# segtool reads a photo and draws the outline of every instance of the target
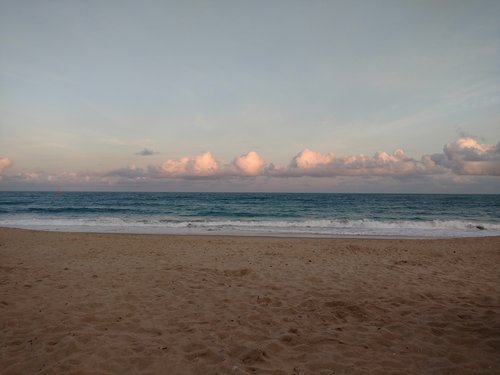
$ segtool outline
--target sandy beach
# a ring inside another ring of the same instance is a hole
[[[0,367],[2,374],[380,374],[500,374],[500,238],[448,239],[441,240],[351,239],[138,235],[41,232],[1,228],[0,234]]]

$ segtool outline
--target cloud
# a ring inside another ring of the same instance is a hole
[[[239,176],[249,177],[256,176],[279,177],[283,178],[290,177],[384,177],[403,178],[444,175],[448,176],[483,175],[495,176],[500,175],[500,144],[495,146],[480,143],[472,137],[463,137],[444,146],[443,152],[431,155],[423,155],[419,159],[408,156],[402,149],[397,149],[391,153],[380,151],[372,155],[360,154],[337,157],[332,153],[321,153],[306,148],[293,157],[288,165],[283,167],[277,167],[272,163],[268,165],[257,152],[253,151],[237,156],[230,164],[220,164],[213,156],[211,152],[206,152],[194,157],[187,156],[177,159],[166,160],[160,167],[151,166],[146,169],[139,169],[124,168],[113,171],[112,175],[131,179],[144,178],[195,178],[199,177],[228,178]]]
[[[216,161],[210,152],[206,152],[194,157],[183,157],[175,160],[171,159],[166,161],[162,164],[161,169],[166,177],[204,177],[216,175],[220,170],[219,162]]]
[[[335,158],[333,154],[323,154],[309,150],[307,148],[301,152],[293,158],[291,165],[292,168],[297,168],[306,170],[320,166],[326,165],[332,162]]]
[[[222,189],[228,188],[224,183],[233,184],[239,179],[258,176],[268,177],[260,180],[266,186],[287,185],[278,181],[286,178],[303,177],[310,183],[312,178],[336,178],[336,182],[346,179],[353,185],[356,181],[366,187],[370,178],[374,181],[386,181],[390,185],[392,179],[398,179],[400,187],[411,182],[412,186],[430,186],[447,188],[453,184],[463,186],[472,184],[479,187],[483,180],[492,187],[491,180],[500,175],[500,144],[494,145],[483,144],[473,137],[462,137],[457,140],[445,145],[441,153],[420,156],[419,160],[408,155],[400,148],[391,153],[380,151],[372,155],[359,154],[337,157],[332,153],[320,153],[306,148],[294,156],[286,166],[276,166],[272,163],[267,164],[257,152],[251,151],[234,158],[230,163],[222,164],[208,151],[196,156],[185,156],[178,159],[168,159],[163,164],[140,167],[133,165],[108,171],[93,171],[67,172],[52,174],[41,171],[23,171],[16,174],[4,175],[2,181],[4,187],[8,184],[13,187],[28,186],[36,187],[65,186],[124,186],[128,184],[139,187],[161,186],[168,181],[179,180],[210,179]],[[0,176],[12,163],[8,158],[0,158]],[[365,182],[361,183],[359,178],[364,178]],[[329,181],[328,186],[332,186],[333,181]],[[264,185],[260,185],[261,190],[265,190]],[[319,187],[323,182],[316,182]],[[491,176],[488,181],[485,176]]]
[[[128,167],[116,169],[108,172],[103,175],[105,177],[119,177],[129,179],[142,179],[150,177],[150,173],[146,170],[142,168],[138,168],[135,164],[130,164]]]
[[[462,137],[456,141],[445,145],[443,149],[444,154],[435,154],[430,157],[436,164],[448,169],[459,175],[479,175],[500,176],[500,142],[496,146],[479,143],[475,138],[469,137]]]
[[[323,154],[307,149],[305,149],[293,158],[288,167],[284,168],[276,168],[270,171],[271,175],[282,177],[307,176],[312,177],[363,176],[361,177],[379,176],[391,176],[398,177],[428,174],[444,173],[445,170],[436,166],[435,162],[428,157],[424,157],[420,160],[416,160],[407,156],[402,149],[397,149],[391,154],[381,150],[372,156],[361,154],[336,158],[333,154]]]
[[[495,146],[480,143],[472,137],[463,137],[444,146],[443,153],[424,155],[419,159],[415,159],[406,155],[404,151],[398,148],[391,154],[381,150],[372,156],[361,154],[335,158],[333,154],[323,154],[306,149],[295,156],[287,167],[269,169],[269,175],[283,177],[303,176],[316,177],[357,176],[366,177],[404,177],[445,174],[495,176],[500,175],[500,143]]]
[[[11,166],[12,164],[11,160],[7,158],[0,158],[0,178],[5,170]]]
[[[265,165],[264,161],[255,151],[251,151],[246,154],[238,157],[234,159],[233,164],[237,169],[240,172],[244,175],[249,176],[255,176],[260,175]]]
[[[159,153],[157,152],[156,152],[152,149],[144,148],[144,149],[136,153],[136,155],[147,156],[149,156],[154,155]]]
[[[12,175],[6,176],[6,181],[7,179],[11,182],[32,183],[43,185],[52,185],[65,184],[82,185],[99,182],[108,182],[107,177],[102,174],[94,172],[63,172],[55,174],[48,173],[44,171],[32,171],[30,172],[22,172]]]

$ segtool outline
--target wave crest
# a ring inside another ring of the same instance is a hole
[[[61,231],[116,232],[139,233],[200,234],[216,232],[222,234],[264,234],[339,236],[404,236],[437,237],[492,236],[500,235],[500,223],[453,220],[414,221],[406,220],[399,221],[357,220],[328,220],[324,219],[294,220],[184,220],[176,218],[170,218],[104,217],[71,218],[43,217],[12,217],[0,220],[0,226]]]

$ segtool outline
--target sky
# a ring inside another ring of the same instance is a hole
[[[126,1],[0,0],[0,190],[211,191],[500,193],[500,1],[467,1]]]

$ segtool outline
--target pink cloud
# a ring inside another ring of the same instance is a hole
[[[307,149],[305,149],[292,159],[288,167],[284,168],[277,168],[270,171],[271,175],[283,177],[301,176],[320,177],[353,176],[403,176],[429,174],[441,173],[442,169],[436,168],[435,163],[428,158],[419,161],[406,156],[403,150],[398,149],[391,154],[381,151],[372,156],[361,154],[335,158],[332,154],[323,154]]]
[[[234,158],[232,162],[227,164],[220,164],[209,151],[193,157],[188,156],[167,160],[161,165],[152,165],[143,168],[132,164],[126,167],[104,172],[91,171],[51,174],[40,171],[27,171],[3,176],[3,181],[20,182],[43,184],[57,184],[66,183],[75,185],[82,184],[112,184],[130,181],[141,183],[154,180],[159,181],[170,178],[187,179],[201,178],[226,179],[259,176],[275,178],[298,177],[388,177],[399,178],[424,176],[452,180],[461,177],[460,181],[469,176],[500,176],[500,144],[494,145],[483,144],[470,137],[464,137],[443,146],[443,152],[431,155],[424,155],[419,159],[408,156],[403,150],[397,149],[391,153],[380,151],[372,155],[361,154],[336,157],[331,153],[325,154],[305,149],[292,158],[289,164],[283,167],[276,167],[272,164],[267,164],[257,152],[251,151]],[[0,176],[13,163],[7,158],[0,158]]]
[[[175,177],[204,176],[214,176],[220,169],[219,163],[214,158],[210,152],[206,152],[194,157],[184,157],[174,160],[167,160],[163,163],[161,168],[166,176]]]
[[[267,168],[264,161],[257,152],[252,151],[235,158],[231,164],[222,167],[213,157],[211,153],[207,152],[195,157],[185,157],[178,159],[165,161],[161,168],[162,176],[171,177],[229,177],[237,175],[249,176],[294,177],[300,176],[315,177],[355,176],[366,177],[402,177],[445,174],[453,173],[459,175],[500,175],[500,147],[480,143],[474,139],[466,136],[444,146],[442,154],[424,155],[418,160],[409,156],[400,148],[391,153],[380,151],[372,155],[361,154],[335,157],[333,153],[321,153],[309,149],[305,149],[292,158],[288,166],[284,167],[275,167],[272,163]]]
[[[316,166],[326,165],[332,162],[335,158],[333,154],[323,154],[316,152],[310,150],[306,148],[301,152],[293,158],[291,165],[294,167],[302,169],[308,169],[318,167]]]
[[[490,153],[494,151],[495,147],[490,145],[485,144],[481,144],[475,139],[471,137],[463,137],[454,142],[447,144],[444,148],[444,152],[448,155],[459,153],[466,154],[473,157],[479,158]]]
[[[479,143],[476,139],[469,137],[462,137],[456,141],[445,145],[443,149],[444,154],[436,154],[431,157],[434,162],[439,165],[452,170],[455,173],[461,175],[481,175],[500,176],[500,143],[495,146]]]
[[[254,151],[250,151],[249,153],[240,156],[236,158],[233,162],[234,166],[244,175],[249,176],[255,176],[260,175],[265,165],[264,160]]]

